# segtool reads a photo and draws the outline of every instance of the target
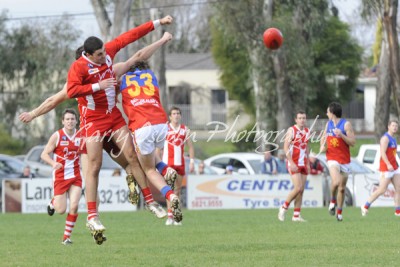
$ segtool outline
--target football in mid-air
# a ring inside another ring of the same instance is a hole
[[[276,28],[269,28],[267,29],[266,29],[263,35],[263,40],[265,45],[268,49],[275,50],[279,48],[280,48],[283,43],[283,36],[280,30]]]

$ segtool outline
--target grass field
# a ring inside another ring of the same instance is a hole
[[[277,221],[277,210],[229,210],[207,211],[185,211],[183,225],[166,227],[163,220],[158,220],[149,213],[144,211],[129,213],[101,213],[102,221],[108,228],[106,232],[109,241],[100,246],[94,243],[84,225],[85,216],[81,214],[72,236],[74,244],[70,246],[61,245],[65,216],[55,215],[51,218],[47,215],[7,214],[0,215],[0,266],[397,266],[400,258],[399,234],[399,219],[393,215],[393,209],[385,208],[372,208],[366,218],[361,216],[358,208],[345,208],[344,213],[344,221],[340,223],[330,216],[325,208],[303,209],[302,216],[309,221],[305,223],[294,223],[290,221],[292,210],[284,223]]]

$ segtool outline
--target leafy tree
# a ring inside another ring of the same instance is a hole
[[[0,63],[0,85],[1,91],[0,122],[7,126],[6,129],[10,135],[16,136],[20,136],[24,142],[32,138],[31,133],[38,129],[43,128],[53,131],[53,122],[48,120],[42,120],[42,124],[37,124],[27,127],[18,121],[17,116],[22,110],[26,110],[36,106],[45,99],[48,95],[59,91],[65,83],[69,64],[74,60],[75,42],[80,32],[72,27],[67,16],[58,20],[44,21],[32,23],[28,21],[24,22],[19,26],[7,27],[6,22],[6,16],[0,22],[0,53],[4,59]],[[46,132],[46,136],[42,135],[42,141],[48,137]]]
[[[2,124],[0,124],[0,153],[2,154],[15,155],[21,154],[23,150],[23,142],[10,136],[8,132]]]
[[[283,129],[292,124],[293,113],[298,109],[305,109],[312,116],[325,113],[326,106],[330,101],[338,99],[343,103],[347,101],[354,90],[361,60],[361,49],[350,36],[348,26],[342,22],[335,16],[337,12],[330,13],[328,7],[328,1],[324,0],[314,1],[304,1],[300,4],[296,1],[249,0],[232,3],[221,3],[217,4],[215,21],[223,35],[220,41],[213,41],[213,51],[219,51],[213,54],[222,70],[222,82],[228,88],[235,88],[240,91],[239,95],[248,93],[250,88],[242,86],[250,83],[254,91],[256,84],[263,91],[255,94],[257,111],[257,100],[262,99],[262,105],[266,105],[268,109],[259,109],[266,113],[261,118],[273,117],[277,122],[269,122],[269,126],[262,129],[270,129],[277,124],[277,129]],[[261,43],[263,30],[273,26],[278,27],[283,32],[285,40],[283,47],[276,52],[267,51]],[[243,52],[243,59],[248,59],[249,65],[245,64],[243,60],[236,60],[224,59]],[[247,83],[242,80],[235,86],[238,74],[249,73]],[[328,82],[338,75],[342,75],[345,79],[337,84]],[[240,97],[244,105],[248,104],[248,98]],[[264,79],[260,80],[253,74],[258,72]],[[229,47],[239,50],[232,54]],[[226,19],[226,13],[232,14]],[[224,53],[224,49],[229,51]]]

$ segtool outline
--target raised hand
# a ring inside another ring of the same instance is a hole
[[[161,25],[168,25],[172,23],[173,21],[173,20],[172,16],[168,15],[166,16],[163,18],[162,18],[159,20]]]

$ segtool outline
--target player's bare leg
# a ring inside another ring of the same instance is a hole
[[[86,143],[88,162],[87,176],[85,179],[86,189],[85,193],[88,210],[88,216],[86,225],[90,230],[96,243],[100,245],[104,242],[103,233],[106,229],[102,224],[99,219],[97,207],[97,194],[98,186],[99,172],[101,167],[102,159],[102,152],[103,146],[102,141],[95,138],[87,138]]]
[[[330,215],[334,216],[336,212],[337,198],[339,183],[341,179],[340,166],[338,165],[331,165],[333,166],[329,166],[329,171],[331,178],[331,186],[330,188],[331,198],[328,209]]]
[[[395,216],[400,216],[400,176],[399,174],[395,174],[392,179],[392,181],[395,191],[395,195],[394,199],[395,203]]]
[[[302,192],[303,188],[303,184],[302,180],[301,175],[300,173],[295,173],[291,175],[293,186],[293,190],[289,193],[285,201],[281,207],[279,208],[278,217],[279,221],[284,221],[286,213],[291,202]]]
[[[146,175],[150,181],[156,188],[158,190],[164,195],[167,200],[171,201],[171,207],[175,222],[180,222],[182,219],[182,215],[179,198],[175,195],[171,189],[171,187],[167,185],[164,179],[159,172],[155,169],[155,150],[151,154],[145,155],[140,154],[138,155],[140,163]]]
[[[63,215],[66,211],[67,205],[67,194],[65,191],[65,193],[61,195],[57,195],[53,197],[51,201],[48,205],[47,210],[49,215],[51,216],[56,212],[61,215],[62,213]]]
[[[302,201],[304,192],[304,190],[307,178],[307,175],[301,175],[301,180],[302,188],[300,192],[297,195],[294,202],[294,213],[292,219],[292,221],[297,222],[306,222],[306,220],[304,220],[300,214],[301,212]]]
[[[388,186],[392,181],[392,179],[385,178],[384,174],[381,174],[380,179],[379,185],[377,189],[372,193],[365,205],[361,207],[361,212],[362,216],[366,216],[369,210],[370,205],[381,195],[384,194],[388,187]]]
[[[76,222],[76,220],[77,222],[79,201],[82,193],[81,187],[76,186],[72,185],[68,191],[69,199],[69,212],[67,216],[66,221],[63,239],[62,244],[65,245],[71,245],[72,243],[71,238],[70,238]]]
[[[342,214],[342,210],[344,205],[346,186],[348,178],[348,174],[346,173],[342,173],[338,188],[337,201],[337,213],[336,217],[338,221],[342,221],[343,219]]]
[[[127,173],[127,177],[126,178],[130,192],[128,198],[129,196],[129,201],[133,204],[137,204],[139,200],[140,195],[137,189],[137,184],[142,188],[148,188],[149,185],[145,175],[139,162],[136,152],[135,152],[132,139],[131,134],[126,126],[124,126],[114,133],[113,140],[122,152],[124,159],[120,158],[119,160],[124,164],[126,163],[127,165],[125,169]]]

